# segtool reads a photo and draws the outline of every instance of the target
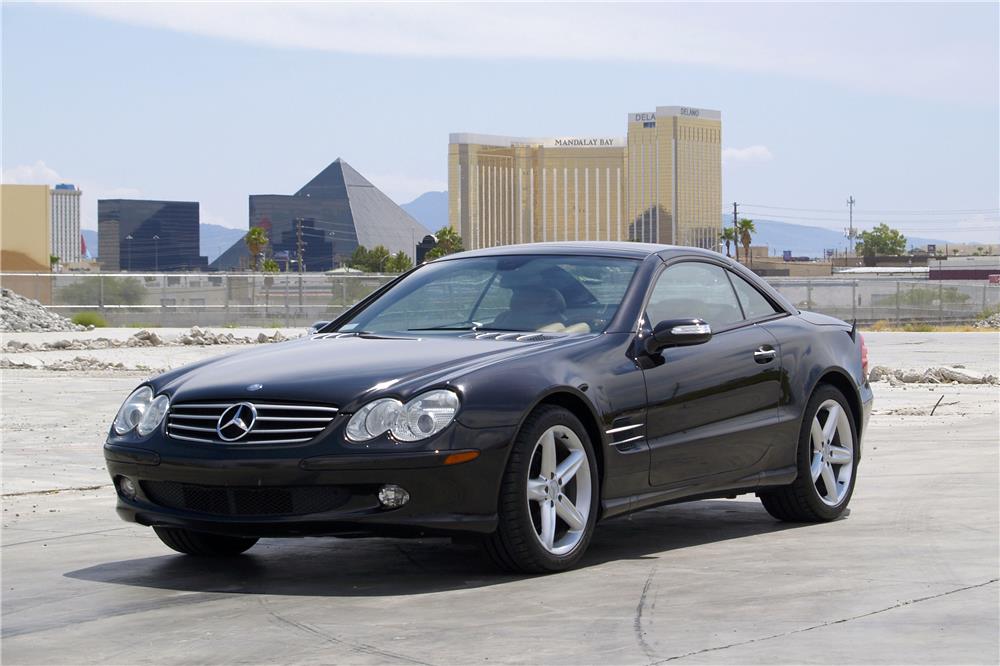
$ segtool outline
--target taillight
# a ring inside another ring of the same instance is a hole
[[[862,370],[865,378],[868,378],[868,370],[869,364],[868,353],[868,349],[863,336],[860,332],[858,335],[860,341],[861,351],[861,358]]]

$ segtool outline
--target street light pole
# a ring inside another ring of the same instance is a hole
[[[154,234],[152,238],[154,241],[154,272],[159,272],[158,263],[158,242],[161,238],[159,236]]]
[[[128,272],[132,272],[132,243],[133,237],[130,233],[125,237],[128,242]]]
[[[328,234],[331,240],[331,270],[335,270],[336,266],[335,237],[336,234],[335,231],[330,231]]]

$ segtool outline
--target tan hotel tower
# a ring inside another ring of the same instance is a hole
[[[628,114],[628,138],[606,137],[525,138],[460,133],[449,135],[449,220],[469,249],[525,242],[576,240],[627,240],[688,245],[717,249],[721,224],[721,112],[687,107],[657,107],[655,112]]]

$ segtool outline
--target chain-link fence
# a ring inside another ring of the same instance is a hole
[[[26,297],[34,298],[68,318],[79,312],[98,312],[112,326],[158,326],[163,327],[214,326],[306,326],[317,320],[328,319],[341,312],[393,279],[396,275],[366,274],[281,273],[270,275],[245,273],[63,274],[2,274],[2,284]]]
[[[368,274],[281,273],[273,275],[242,273],[81,274],[71,273],[41,274],[7,273],[0,276],[3,286],[43,303],[67,317],[80,312],[99,312],[110,326],[306,326],[317,320],[330,319],[397,276]],[[886,279],[800,278],[771,277],[767,280],[797,307],[867,324],[878,321],[899,322],[956,323],[974,321],[985,311],[1000,309],[1000,286],[978,281],[931,281]]]
[[[1000,306],[1000,286],[988,284],[984,281],[930,281],[924,280],[815,278],[803,279],[775,277],[767,281],[800,309],[820,312],[848,321],[870,324],[879,321],[895,323],[964,323],[976,320],[985,312],[997,310]]]

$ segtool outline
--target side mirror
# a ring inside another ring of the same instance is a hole
[[[708,342],[712,336],[711,326],[702,319],[679,319],[660,321],[654,328],[652,333],[645,341],[645,348],[648,354],[655,353],[667,347],[698,345]]]
[[[309,328],[309,334],[315,333],[330,323],[329,321],[315,321]]]

